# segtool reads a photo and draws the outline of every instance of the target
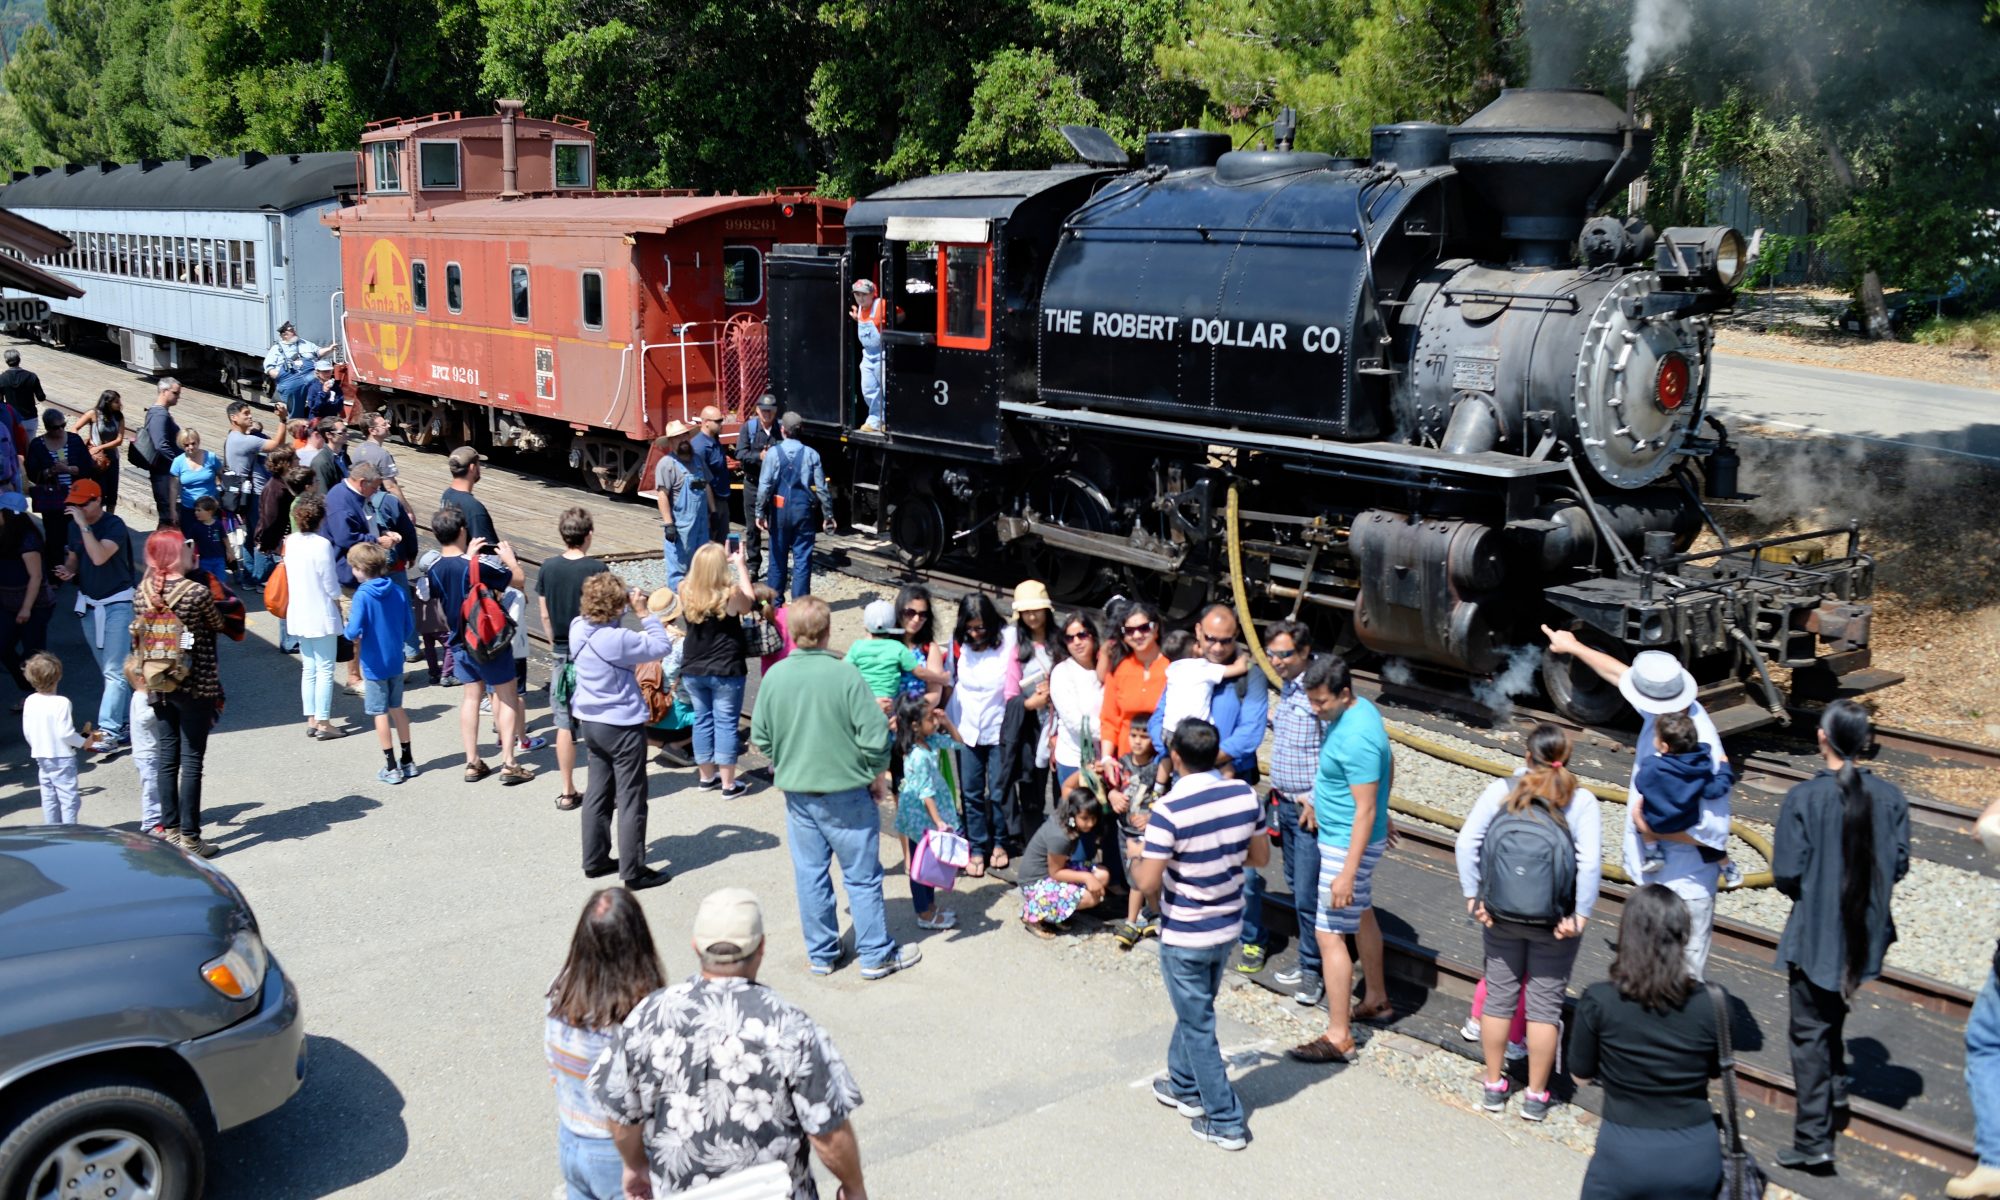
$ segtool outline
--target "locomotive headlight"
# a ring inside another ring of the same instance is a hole
[[[1679,290],[1724,291],[1734,286],[1746,269],[1746,244],[1742,235],[1730,226],[1676,227],[1665,230],[1657,241],[1655,266],[1664,286]]]

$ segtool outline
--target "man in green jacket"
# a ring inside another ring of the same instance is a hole
[[[840,949],[837,903],[831,880],[830,863],[837,858],[855,927],[856,950],[863,979],[876,980],[916,965],[922,955],[915,944],[896,946],[887,930],[879,846],[880,820],[872,788],[887,770],[891,741],[886,719],[860,671],[826,650],[831,618],[829,607],[818,597],[800,596],[787,607],[788,627],[795,649],[761,679],[752,722],[751,742],[772,760],[776,785],[786,794],[788,838],[811,974],[828,975],[839,965]]]

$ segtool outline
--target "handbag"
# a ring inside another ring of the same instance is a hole
[[[1704,983],[1716,1013],[1721,1080],[1724,1099],[1722,1178],[1717,1193],[1718,1200],[1761,1200],[1767,1189],[1767,1177],[1744,1146],[1740,1133],[1736,1081],[1727,997],[1725,992],[1715,983]]]
[[[289,592],[286,565],[281,560],[273,569],[266,581],[263,592],[263,598],[266,611],[282,620],[287,615],[289,604]]]
[[[965,839],[933,829],[927,831],[913,849],[908,867],[908,875],[912,881],[938,890],[949,891],[954,889],[960,867],[944,861],[940,850],[946,848],[947,840],[955,840],[963,845]]]
[[[774,623],[750,613],[742,618],[747,648],[746,659],[779,654],[784,650],[783,636]]]

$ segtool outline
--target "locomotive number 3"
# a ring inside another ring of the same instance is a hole
[[[947,406],[950,399],[948,382],[942,379],[934,380],[934,403],[940,406]]]

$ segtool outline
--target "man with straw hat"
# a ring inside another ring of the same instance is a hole
[[[1698,683],[1679,661],[1664,651],[1641,651],[1629,666],[1612,655],[1585,645],[1572,632],[1541,626],[1551,653],[1572,656],[1615,687],[1643,719],[1635,750],[1632,778],[1636,782],[1639,765],[1659,753],[1654,729],[1659,716],[1683,712],[1693,720],[1699,741],[1709,749],[1717,767],[1727,764],[1719,730],[1697,699]],[[1725,851],[1729,839],[1730,799],[1726,796],[1702,802],[1700,820],[1686,832],[1698,845],[1676,841],[1662,842],[1666,863],[1658,872],[1642,873],[1642,850],[1637,828],[1628,818],[1624,838],[1623,860],[1628,876],[1667,886],[1687,904],[1692,924],[1685,954],[1689,972],[1704,979],[1721,870],[1719,861],[1705,861],[1700,847]],[[1630,789],[1628,811],[1637,811],[1641,801],[1635,782]]]
[[[695,465],[691,440],[696,428],[675,420],[653,444],[664,452],[655,467],[653,492],[663,526],[663,549],[668,587],[678,589],[696,550],[708,541],[709,513],[706,478]]]

